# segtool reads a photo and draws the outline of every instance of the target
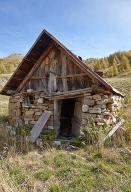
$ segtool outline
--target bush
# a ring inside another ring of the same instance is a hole
[[[92,123],[93,124],[88,125],[88,127],[81,128],[80,136],[78,138],[74,138],[72,141],[72,144],[76,146],[81,147],[88,145],[95,145],[99,143],[100,143],[100,142],[107,131],[107,126],[105,125],[98,127],[94,126],[96,125]]]

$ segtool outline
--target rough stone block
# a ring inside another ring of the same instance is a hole
[[[103,105],[104,103],[104,105],[108,103],[108,99],[102,99],[104,100],[100,100],[96,101],[96,104],[101,105]]]
[[[82,119],[82,125],[86,125],[88,123],[87,119]]]
[[[55,128],[52,126],[48,126],[49,131],[50,130],[53,130]]]
[[[39,98],[37,101],[38,103],[43,104],[43,98]]]
[[[82,112],[88,112],[89,108],[89,106],[87,105],[82,105]]]
[[[35,112],[35,114],[36,116],[40,116],[42,113],[42,111],[38,111],[40,112]]]
[[[101,108],[93,108],[89,109],[89,112],[95,114],[101,114]]]
[[[90,106],[93,106],[95,103],[95,101],[91,99],[85,98],[84,99],[84,104],[86,104]]]
[[[25,111],[25,116],[30,116],[34,115],[34,111],[32,110],[27,110],[29,111]]]
[[[36,124],[37,121],[30,121],[29,123],[33,125]]]
[[[97,94],[95,95],[93,95],[92,98],[97,101],[100,100],[101,100],[101,95]]]
[[[91,93],[86,93],[85,92],[84,97],[91,96]]]
[[[29,123],[29,121],[25,121],[25,125],[28,125]]]

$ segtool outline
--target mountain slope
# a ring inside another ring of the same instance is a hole
[[[9,74],[13,72],[21,61],[23,57],[23,55],[21,54],[12,54],[8,56],[3,58],[0,58],[0,74]]]
[[[92,58],[85,60],[86,65],[87,65],[93,69],[97,71],[100,70],[102,70],[104,74],[104,77],[111,77],[125,74],[131,72],[131,51],[125,51],[121,52],[117,52],[112,54],[107,57],[102,58],[98,59]]]

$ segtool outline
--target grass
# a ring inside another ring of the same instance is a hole
[[[117,78],[119,77],[111,78],[106,78],[105,80],[108,82],[114,87],[120,91],[124,94],[128,96],[129,98],[131,95],[131,74],[128,78],[127,76],[125,77],[121,77]]]
[[[130,187],[131,179],[131,171],[130,164],[131,162],[130,157],[126,158],[121,154],[121,150],[116,150],[112,148],[108,149],[104,148],[101,152],[101,155],[96,155],[97,153],[95,150],[86,148],[88,149],[82,150],[78,150],[74,152],[67,152],[64,150],[59,150],[53,149],[44,151],[42,154],[37,151],[28,152],[30,153],[23,155],[14,154],[16,156],[9,156],[3,161],[1,161],[1,169],[9,174],[16,186],[22,191],[33,191],[34,186],[41,192],[45,191],[49,191],[56,192],[54,191],[66,192],[71,191],[69,192],[77,191],[75,192],[95,191],[99,191],[101,190],[106,191],[110,190],[119,191],[129,191]],[[47,161],[49,163],[43,163]]]

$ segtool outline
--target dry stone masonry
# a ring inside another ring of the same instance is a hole
[[[116,123],[118,115],[119,110],[122,104],[122,98],[119,96],[115,96],[111,94],[108,95],[106,94],[101,93],[97,94],[87,93],[89,94],[85,94],[84,96],[82,108],[82,126],[86,127],[89,123],[94,122],[97,124],[95,125],[101,125],[105,124],[107,125],[111,125],[115,123]]]
[[[54,105],[53,106],[53,101],[49,101],[43,98],[43,94],[42,93],[38,93],[32,96],[34,96],[34,103],[32,104],[26,103],[24,97],[27,97],[27,95],[19,94],[21,95],[15,95],[11,97],[10,98],[10,103],[9,107],[10,115],[10,120],[11,124],[18,126],[19,125],[29,125],[33,126],[37,122],[39,118],[42,114],[43,112],[47,110],[52,112],[52,114],[47,123],[45,127],[43,128],[48,129],[53,129],[53,109]]]
[[[50,111],[53,113],[52,114],[45,126],[44,129],[49,129],[53,130],[54,128],[54,102],[44,98],[42,92],[38,92],[33,94],[31,93],[26,95],[21,93],[22,94],[15,95],[10,97],[10,105],[9,105],[11,125],[12,124],[16,126],[21,125],[29,125],[33,127],[36,123],[44,111]],[[112,125],[116,123],[117,121],[118,113],[121,106],[122,100],[123,99],[119,96],[115,96],[111,94],[105,94],[101,92],[96,94],[92,93],[92,91],[88,92],[90,93],[86,93],[82,96],[84,97],[77,98],[81,104],[79,104],[81,107],[81,114],[79,114],[79,115],[81,119],[81,127],[88,127],[90,123],[94,122],[97,125]],[[34,100],[32,101],[31,105],[27,99],[28,96],[32,96]]]

